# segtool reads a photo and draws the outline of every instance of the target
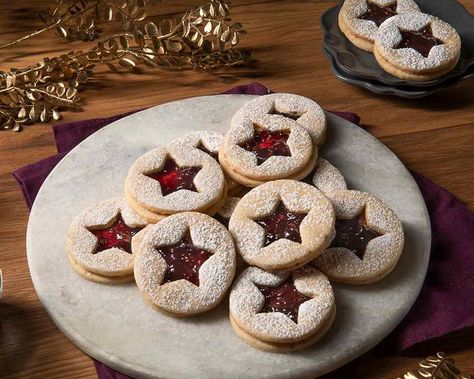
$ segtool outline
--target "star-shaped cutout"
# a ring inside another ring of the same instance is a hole
[[[198,192],[194,184],[194,178],[201,169],[201,167],[195,166],[179,166],[171,157],[167,157],[162,169],[159,171],[146,174],[145,175],[160,182],[163,197],[176,191],[183,190],[188,190]]]
[[[432,32],[431,25],[427,25],[427,26],[417,31],[407,31],[399,29],[402,39],[400,43],[394,49],[411,48],[417,51],[426,58],[427,58],[432,48],[435,46],[443,44],[443,42],[437,38],[433,36]]]
[[[284,283],[277,287],[261,286],[256,286],[265,297],[264,304],[259,313],[280,312],[284,314],[297,324],[298,317],[299,305],[311,299],[304,295],[297,290],[292,280],[289,278]]]
[[[258,220],[254,220],[257,224],[263,227],[266,233],[266,238],[264,246],[267,246],[279,239],[285,238],[292,241],[302,243],[299,228],[301,223],[307,214],[303,213],[295,213],[286,208],[282,201],[280,202],[274,212],[269,216]]]
[[[158,253],[166,260],[167,267],[163,283],[173,282],[174,281],[184,279],[198,286],[199,286],[199,270],[203,263],[213,255],[211,253],[203,249],[196,247],[193,243],[190,235],[188,231],[178,243],[170,246],[160,246],[155,248]]]
[[[256,157],[258,166],[264,163],[269,158],[273,156],[291,156],[291,152],[287,143],[290,133],[285,131],[272,131],[264,129],[255,129],[253,138],[239,146],[244,149],[253,153]]]
[[[216,152],[212,152],[206,148],[202,142],[201,140],[196,147],[196,148],[206,153],[216,160],[217,162],[218,160],[218,153]]]
[[[120,213],[116,217],[111,225],[107,227],[91,227],[86,229],[97,237],[97,244],[93,254],[113,248],[118,248],[126,252],[131,254],[131,245],[132,237],[142,229],[140,228],[133,228],[126,225]]]
[[[281,112],[277,110],[275,106],[273,106],[271,110],[270,110],[268,114],[273,115],[281,115],[287,118],[288,118],[292,119],[296,121],[298,118],[302,116],[302,114],[300,114],[297,112]]]
[[[343,247],[353,252],[358,258],[363,260],[367,245],[371,240],[382,235],[368,227],[366,220],[365,213],[365,208],[361,214],[351,219],[337,219],[335,227],[336,233],[334,240],[332,242],[330,247]]]
[[[395,2],[386,6],[380,6],[372,2],[367,1],[367,11],[362,15],[358,17],[360,19],[372,21],[378,26],[379,26],[387,19],[397,14],[396,9],[398,4]]]

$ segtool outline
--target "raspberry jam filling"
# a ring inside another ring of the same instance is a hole
[[[433,36],[431,26],[427,25],[426,27],[417,31],[407,31],[399,29],[401,34],[402,38],[401,42],[394,49],[411,48],[417,51],[426,58],[429,54],[432,48],[435,46],[443,44],[442,41]]]
[[[398,7],[396,2],[392,4],[382,7],[372,2],[367,2],[367,11],[362,15],[358,18],[360,19],[372,21],[379,27],[384,21],[393,16],[397,15],[396,8]]]
[[[271,131],[263,129],[264,130],[255,130],[253,138],[241,145],[242,148],[255,154],[257,158],[257,165],[263,164],[266,160],[272,156],[291,156],[291,153],[287,143],[289,136],[289,132],[282,131],[280,132]]]
[[[180,240],[177,244],[169,246],[160,246],[156,248],[157,252],[166,260],[167,267],[163,283],[173,282],[174,281],[184,279],[198,286],[199,286],[199,269],[206,260],[213,255],[207,251],[197,247],[193,243],[189,234]]]
[[[365,216],[365,210],[359,215],[349,220],[341,219],[337,219],[335,225],[336,233],[335,237],[330,246],[331,247],[343,247],[353,252],[359,259],[363,260],[367,245],[371,240],[382,235],[372,230],[368,227]]]
[[[296,121],[302,115],[295,112],[281,112],[273,108],[269,113],[269,114],[274,115],[279,115],[292,119]]]
[[[198,192],[193,181],[198,172],[201,170],[201,167],[189,166],[180,167],[173,159],[168,157],[165,162],[163,168],[158,172],[150,173],[145,175],[160,182],[161,189],[163,196],[165,196],[176,191],[183,190],[188,190]]]
[[[98,240],[96,248],[93,254],[112,248],[118,248],[126,252],[131,254],[131,241],[133,236],[141,230],[141,228],[133,228],[126,225],[121,215],[119,214],[111,226],[102,229],[96,228],[90,228],[89,231],[96,236]]]
[[[301,238],[299,230],[299,227],[306,215],[302,213],[296,213],[289,211],[281,201],[271,216],[254,221],[259,225],[263,227],[266,233],[266,237],[265,246],[267,246],[279,239],[285,238],[295,242],[301,243]]]
[[[290,276],[284,283],[277,287],[261,286],[257,286],[261,293],[264,295],[265,301],[260,313],[279,312],[283,313],[297,324],[298,316],[299,306],[310,299],[310,298],[298,292]]]
[[[216,152],[212,152],[207,149],[202,143],[201,141],[197,147],[197,149],[198,149],[206,153],[216,160],[217,162],[218,160],[218,153]]]

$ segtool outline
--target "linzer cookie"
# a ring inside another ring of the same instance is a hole
[[[384,203],[373,195],[357,191],[344,190],[326,194],[333,203],[336,214],[336,234],[329,248],[314,260],[313,264],[328,276],[331,281],[353,284],[362,284],[376,282],[390,273],[397,263],[404,247],[404,234],[402,225],[396,214]]]
[[[210,130],[208,131],[197,131],[182,137],[176,139],[169,144],[172,145],[181,145],[196,148],[203,151],[211,156],[218,161],[218,154],[222,143],[223,135],[220,133]],[[228,187],[228,191],[239,191],[240,185],[231,179],[227,179]]]
[[[437,78],[446,74],[455,67],[460,57],[461,43],[459,35],[452,26],[436,17],[428,14],[418,13],[395,16],[385,22],[379,29],[375,43],[374,52],[375,57],[382,68],[389,73],[402,79],[413,81],[424,81]]]
[[[102,283],[119,283],[133,281],[133,253],[135,249],[135,240],[140,238],[141,230],[148,223],[128,206],[124,199],[115,198],[97,202],[86,209],[73,221],[69,230],[66,248],[71,265],[80,275],[89,280]]]
[[[317,157],[317,148],[313,145],[311,137],[307,130],[292,119],[270,115],[264,115],[254,118],[239,118],[241,122],[232,122],[232,126],[226,134],[219,155],[220,162],[228,176],[247,187],[255,187],[265,182],[282,178],[301,179],[308,175],[314,167]]]
[[[229,303],[230,319],[233,328],[236,334],[251,346],[266,351],[281,352],[298,350],[313,344],[324,335],[331,325],[335,316],[335,300],[331,285],[325,276],[313,267],[306,266],[293,272],[287,272],[271,273],[255,267],[251,267],[245,270],[235,282],[231,291]]]
[[[346,37],[356,46],[368,52],[372,52],[377,33],[381,24],[388,19],[398,14],[404,14],[408,13],[419,12],[419,9],[415,1],[411,0],[345,0],[338,15],[338,23],[339,27]]]
[[[236,261],[234,246],[232,239],[226,228],[210,216],[193,212],[185,212],[168,217],[148,229],[136,254],[134,271],[136,283],[146,300],[165,313],[175,316],[188,316],[206,311],[216,306],[220,302],[231,283],[234,276]]]
[[[227,227],[232,214],[234,210],[241,198],[239,197],[228,196],[226,199],[225,203],[218,210],[214,216],[217,220]]]
[[[215,213],[225,199],[227,191],[227,184],[223,173],[219,165],[214,158],[198,149],[177,145],[156,148],[146,153],[136,160],[130,169],[125,184],[125,196],[131,207],[150,222],[156,222],[171,214],[187,211],[197,211],[211,214]]]
[[[330,243],[334,235],[334,225],[335,219],[334,212],[331,202],[318,190],[313,186],[300,182],[289,180],[281,180],[266,183],[252,190],[243,197],[236,206],[229,222],[229,230],[234,238],[237,250],[247,263],[271,271],[297,268],[318,256]]]
[[[311,136],[315,145],[321,145],[324,140],[326,132],[326,118],[323,110],[316,102],[308,98],[294,94],[282,93],[261,96],[248,102],[236,112],[232,120],[232,124],[241,124],[248,120],[253,120],[261,116],[270,115],[281,117],[293,120],[305,128]]]
[[[314,173],[311,177],[309,182],[321,191],[324,192],[332,192],[338,190],[342,190],[347,189],[347,185],[345,180],[343,176],[338,169],[331,164],[327,160],[320,157],[317,161]]]

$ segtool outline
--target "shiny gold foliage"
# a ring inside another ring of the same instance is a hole
[[[435,356],[430,356],[419,363],[419,369],[415,372],[408,372],[404,374],[403,379],[422,379],[426,378],[435,379],[471,379],[474,377],[468,374],[462,373],[460,369],[456,366],[453,358],[447,357],[439,351]]]
[[[241,23],[231,21],[230,16],[230,2],[223,0],[211,0],[207,3],[187,12],[177,19],[162,18],[156,23],[147,18],[147,6],[153,3],[141,0],[56,0],[55,5],[39,15],[45,27],[19,39],[4,45],[0,49],[12,46],[24,40],[54,29],[59,37],[87,41],[97,40],[96,45],[87,51],[72,51],[59,57],[47,58],[35,65],[21,69],[13,68],[6,72],[0,72],[0,129],[20,131],[23,125],[40,122],[46,123],[61,118],[59,110],[81,105],[78,92],[92,75],[97,65],[106,64],[111,71],[132,70],[140,64],[170,71],[212,69],[246,64],[252,60],[248,52],[236,48],[245,31]],[[113,23],[118,25],[116,33],[102,37],[100,23]]]

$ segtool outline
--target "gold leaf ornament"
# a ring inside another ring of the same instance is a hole
[[[245,30],[240,22],[232,21],[230,17],[230,2],[226,0],[212,0],[186,12],[177,19],[163,18],[158,24],[146,18],[147,8],[154,2],[141,0],[50,0],[53,5],[39,16],[45,27],[0,47],[4,49],[53,29],[60,38],[89,41],[99,38],[104,23],[118,26],[118,32],[113,31],[98,40],[95,46],[86,51],[78,50],[55,57],[46,57],[42,62],[26,67],[0,71],[0,130],[21,130],[23,125],[61,119],[61,111],[80,106],[79,92],[83,90],[97,67],[104,65],[114,72],[133,70],[140,64],[168,71],[199,70],[209,70],[248,64],[252,59],[250,52],[236,48]]]
[[[463,373],[460,368],[457,367],[453,358],[447,357],[443,352],[439,352],[434,356],[429,356],[419,363],[419,367],[416,372],[410,371],[406,373],[402,377],[396,378],[399,379],[464,379],[474,379],[474,377],[470,374]]]

